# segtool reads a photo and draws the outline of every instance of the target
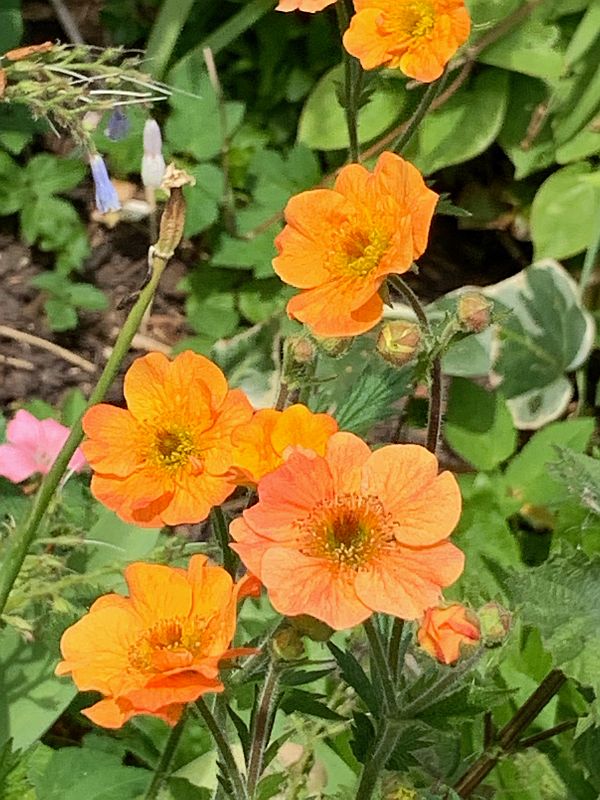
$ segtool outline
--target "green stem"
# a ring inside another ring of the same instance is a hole
[[[388,648],[388,661],[390,670],[394,683],[397,683],[401,672],[402,664],[406,648],[402,648],[402,644],[404,629],[404,620],[395,616],[393,623]]]
[[[520,737],[529,725],[560,689],[566,681],[565,675],[560,670],[553,670],[546,677],[540,685],[519,709],[512,718],[500,731],[495,741],[489,750],[483,753],[471,766],[454,787],[457,794],[462,798],[469,798],[475,790],[495,767],[502,755],[508,753],[518,745]]]
[[[431,362],[431,387],[428,419],[427,442],[427,448],[435,455],[441,427],[443,382],[442,382],[441,355],[436,355]],[[412,290],[399,275],[389,275],[389,281],[398,290],[407,301],[413,310],[424,330],[427,334],[431,336],[431,327],[421,302]]]
[[[437,80],[429,85],[423,95],[415,111],[397,140],[392,144],[390,150],[400,153],[406,148],[420,124],[426,115],[436,98],[441,92],[447,81],[448,73],[446,69],[441,77]]]
[[[397,709],[396,693],[393,679],[385,652],[381,635],[372,618],[368,618],[363,624],[369,642],[372,661],[378,674],[383,689],[386,707],[391,714]]]
[[[279,672],[275,664],[271,661],[267,674],[258,702],[252,725],[250,751],[248,761],[248,771],[247,784],[249,797],[254,798],[257,786],[262,774],[264,755],[271,733],[274,708],[279,677]]]
[[[374,749],[369,755],[363,766],[355,800],[370,800],[375,790],[379,777],[395,747],[401,730],[401,722],[385,719],[382,724],[381,731],[377,738],[377,743]]]
[[[344,76],[345,83],[344,94],[344,107],[349,139],[349,154],[351,162],[360,162],[360,146],[358,132],[359,96],[362,82],[362,70],[358,61],[342,46],[343,54]],[[340,34],[342,38],[349,25],[353,10],[352,1],[342,0],[336,4],[336,10]]]
[[[137,331],[146,309],[152,300],[167,261],[155,253],[152,260],[152,273],[149,281],[141,291],[137,300],[130,312],[118,337],[113,350],[83,412],[74,424],[64,445],[51,469],[44,479],[36,496],[29,515],[17,529],[7,543],[0,575],[0,616],[4,610],[9,594],[21,568],[42,518],[63,475],[66,471],[69,462],[83,438],[81,423],[85,411],[102,400],[113,382],[128,351],[132,340]]]
[[[158,764],[155,769],[153,777],[144,795],[144,800],[156,800],[163,785],[169,776],[170,771],[174,756],[182,735],[186,721],[187,709],[185,709],[180,719],[170,732],[166,743]]]
[[[223,566],[234,580],[237,572],[237,562],[234,551],[230,547],[230,542],[227,521],[224,512],[220,506],[216,506],[211,509],[210,515],[210,519],[212,531],[221,548]]]
[[[153,25],[146,48],[146,60],[150,73],[156,78],[162,78],[175,46],[178,38],[185,23],[195,0],[165,0]]]
[[[224,770],[231,786],[233,793],[230,800],[249,800],[249,795],[230,746],[214,716],[203,697],[199,697],[191,707],[198,717],[202,719],[206,725],[214,740],[222,760]]]

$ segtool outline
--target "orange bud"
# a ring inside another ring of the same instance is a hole
[[[460,658],[462,647],[476,645],[481,638],[479,622],[476,616],[462,605],[457,603],[444,607],[431,608],[426,611],[417,635],[419,643],[424,650],[442,663],[451,664]]]
[[[486,329],[489,325],[491,320],[491,311],[493,307],[493,303],[482,294],[474,291],[470,291],[461,295],[458,301],[458,318],[461,324],[463,330],[473,333],[479,333]]]
[[[377,340],[377,351],[387,361],[397,366],[402,366],[415,359],[420,349],[422,338],[421,329],[418,324],[402,320],[384,323]]]

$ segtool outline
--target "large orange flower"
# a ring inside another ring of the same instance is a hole
[[[480,638],[480,628],[477,618],[472,614],[461,604],[456,603],[445,607],[430,608],[426,612],[418,632],[418,640],[423,649],[442,663],[449,664],[459,660],[462,645],[476,645]]]
[[[281,466],[294,449],[299,447],[323,455],[329,437],[338,430],[337,422],[329,415],[324,413],[314,414],[305,405],[295,404],[282,411],[267,409],[257,411],[250,422],[237,428],[233,434],[234,447],[232,473],[239,484],[256,484],[267,474]]]
[[[220,692],[224,688],[219,678],[219,662],[255,651],[247,648],[228,649],[236,629],[237,599],[255,591],[256,580],[247,577],[235,584],[223,568],[209,564],[205,556],[197,555],[191,559],[187,570],[145,563],[134,563],[126,568],[125,575],[129,588],[129,598],[112,593],[99,598],[84,617],[65,631],[60,642],[63,659],[56,668],[56,675],[70,674],[80,691],[94,690],[104,695],[103,699],[82,712],[96,724],[110,728],[119,728],[135,714],[152,714],[174,724],[179,718],[186,703],[194,700],[206,692]]]
[[[287,309],[289,315],[307,324],[315,334],[329,337],[358,335],[372,328],[382,318],[383,304],[378,291],[389,273],[405,273],[426,248],[429,228],[438,197],[436,193],[427,188],[418,170],[395,154],[387,152],[380,157],[373,173],[356,163],[342,168],[332,190],[321,189],[304,192],[291,198],[285,210],[286,226],[275,240],[279,255],[272,261],[275,271],[283,281],[304,291],[290,300]]]
[[[446,540],[460,517],[461,501],[457,482],[449,472],[438,473],[437,458],[418,445],[390,445],[373,452],[358,436],[339,432],[330,437],[324,457],[294,451],[285,464],[261,480],[258,488],[259,502],[231,524],[230,531],[236,543],[232,545],[251,572],[266,586],[273,606],[284,615],[309,614],[337,629],[352,627],[378,611],[409,619],[422,617],[426,609],[439,601],[442,587],[452,584],[462,572],[464,560],[462,552]]]
[[[439,78],[446,64],[460,46],[467,41],[470,31],[470,17],[463,0],[354,0],[356,14],[352,17],[350,26],[344,35],[343,42],[347,51],[359,59],[364,69],[369,70],[382,65],[392,68],[398,68],[408,76],[423,82],[430,82]]]
[[[152,353],[135,361],[125,376],[124,389],[128,410],[102,404],[93,407],[84,415],[83,428],[88,437],[82,448],[94,472],[91,485],[94,496],[128,522],[147,527],[197,522],[206,518],[212,506],[221,504],[236,487],[225,475],[231,464],[233,429],[251,419],[252,409],[245,395],[239,390],[229,391],[225,377],[217,365],[200,355],[187,351],[170,361],[162,354]]]
[[[336,2],[336,0],[281,0],[275,10],[286,12],[297,10],[299,10],[311,13],[320,11]]]

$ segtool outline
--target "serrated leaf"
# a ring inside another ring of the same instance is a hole
[[[593,458],[581,453],[574,452],[564,447],[556,446],[560,459],[553,463],[548,464],[548,469],[551,475],[560,480],[562,484],[568,493],[596,515],[600,515],[600,460]]]
[[[280,707],[286,714],[301,713],[323,719],[335,721],[343,721],[345,718],[330,708],[318,698],[323,696],[296,689],[292,689],[285,692],[283,699],[281,700]]]
[[[323,669],[303,670],[293,670],[284,672],[280,681],[281,685],[289,687],[298,686],[312,683],[331,674],[332,670],[332,666]]]

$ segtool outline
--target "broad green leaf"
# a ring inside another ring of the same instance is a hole
[[[306,101],[300,119],[298,131],[298,141],[313,149],[324,150],[335,150],[347,148],[349,143],[345,112],[338,101],[336,87],[344,81],[343,68],[340,64],[324,75],[316,85]],[[365,106],[358,113],[358,136],[361,143],[369,141],[380,135],[400,117],[405,101],[403,89],[399,88],[398,82],[381,82]]]
[[[600,460],[555,444],[558,460],[548,465],[549,472],[555,479],[559,480],[566,490],[571,496],[596,515],[600,515]]]
[[[573,395],[573,387],[571,381],[563,375],[555,380],[541,387],[537,387],[507,400],[507,404],[516,426],[521,430],[537,429],[558,418],[566,409]]]
[[[172,151],[189,155],[200,161],[206,161],[218,155],[222,146],[224,133],[229,137],[241,123],[244,113],[244,104],[239,102],[225,102],[226,131],[221,130],[218,102],[207,72],[198,73],[181,63],[169,72],[168,82],[186,93],[173,92],[169,100],[172,110],[165,127],[166,138]]]
[[[490,372],[493,363],[492,350],[492,329],[488,328],[480,334],[468,336],[453,343],[443,357],[442,364],[444,374],[459,377],[478,377],[486,375]]]
[[[597,666],[600,661],[600,619],[598,615],[600,604],[600,557],[589,558],[579,550],[568,554],[557,554],[540,566],[510,578],[508,584],[513,600],[520,608],[520,616],[525,623],[539,629],[546,649],[551,653],[555,667],[562,669],[568,677],[575,679],[585,686],[591,686],[598,696],[600,692],[600,673]]]
[[[196,179],[196,186],[186,186],[183,191],[187,203],[184,236],[191,237],[203,231],[215,222],[218,218],[224,190],[224,177],[221,169],[213,164],[200,164],[188,168],[188,172]]]
[[[567,166],[553,173],[540,187],[533,201],[531,212],[531,232],[537,259],[548,257],[559,259],[570,257],[582,252],[589,246],[596,231],[597,221],[600,211],[600,188],[584,179],[593,173],[593,167],[587,161]]]
[[[561,50],[561,34],[558,25],[548,24],[534,16],[530,16],[497,41],[483,51],[478,60],[483,63],[551,81],[559,78],[563,70],[564,54]]]
[[[238,302],[239,308],[244,317],[253,324],[264,322],[277,313],[283,312],[286,302],[293,293],[293,290],[286,286],[277,278],[268,278],[261,280],[256,280],[244,283],[239,293]]]
[[[584,56],[594,45],[597,41],[600,35],[600,0],[590,0],[589,5],[586,12],[581,19],[568,45],[565,55],[565,66],[569,67]]]
[[[589,129],[585,128],[578,133],[571,139],[558,147],[556,150],[556,161],[560,164],[566,164],[587,158],[600,152],[600,131],[590,127]]]
[[[51,329],[55,331],[64,331],[76,329],[78,322],[78,317],[77,312],[72,304],[64,300],[57,298],[50,298],[44,302],[44,308]]]
[[[106,295],[103,291],[92,285],[87,283],[72,283],[68,286],[67,293],[68,298],[73,305],[87,310],[96,311],[105,310],[108,306],[108,299]]]
[[[561,496],[565,498],[565,493],[560,484],[548,476],[547,465],[556,461],[556,446],[567,447],[579,454],[585,449],[594,430],[594,421],[588,417],[551,423],[544,428],[536,432],[519,453],[512,460],[505,472],[505,478],[508,491],[521,502],[539,505],[553,504],[560,501]]]
[[[23,23],[21,13],[21,0],[3,0],[0,10],[0,54],[14,48],[19,44],[23,31]]]
[[[42,153],[35,156],[27,163],[26,174],[32,193],[42,198],[52,194],[62,193],[74,188],[82,181],[86,174],[85,166],[79,160],[59,158],[46,153]]]
[[[475,32],[479,30],[484,32],[491,26],[496,24],[518,8],[521,0],[467,0],[466,4],[471,16],[472,24]]]
[[[509,759],[503,760],[494,770],[489,781],[495,788],[494,797],[498,800],[514,800],[515,796],[522,800],[563,800],[567,797],[571,800],[575,800],[575,796],[569,791],[570,787],[564,783],[552,763],[552,759],[547,755],[534,749],[515,754]]]
[[[517,445],[517,433],[504,398],[498,393],[490,392],[468,380],[455,378],[451,386],[445,418],[444,434],[447,441],[454,450],[479,470],[490,471],[512,455]]]
[[[60,652],[49,652],[43,643],[25,641],[13,628],[5,627],[0,633],[0,719],[4,720],[0,728],[0,747],[12,737],[14,750],[27,748],[43,735],[64,710],[78,691],[70,679],[59,679],[53,674],[60,657]]]
[[[417,133],[405,152],[405,156],[417,166],[423,173],[428,175],[444,167],[465,162],[486,150],[496,138],[504,121],[508,99],[508,73],[501,70],[487,69],[458,91],[438,110],[428,115],[420,126]]]

